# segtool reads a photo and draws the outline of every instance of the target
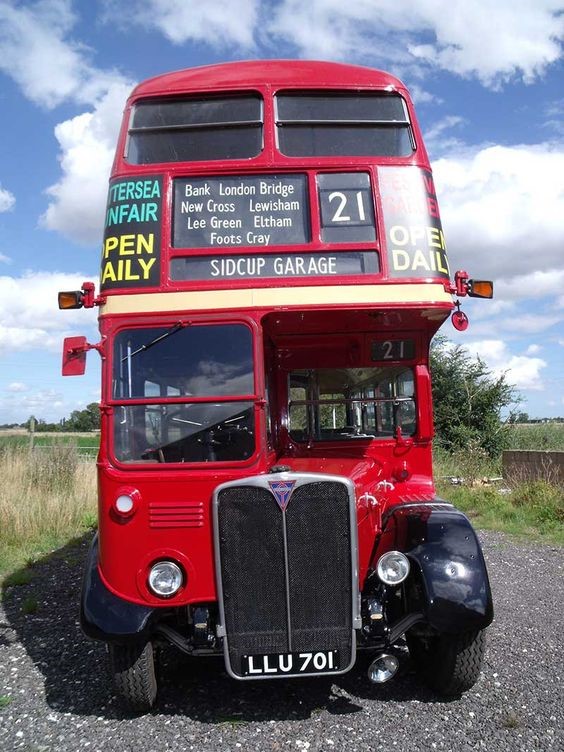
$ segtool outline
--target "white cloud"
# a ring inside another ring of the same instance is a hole
[[[535,283],[549,284],[548,277],[531,275],[561,268],[564,243],[564,150],[545,144],[530,146],[496,146],[476,149],[439,159],[433,166],[452,269],[464,267],[475,277],[500,279],[500,284],[510,284],[513,278],[520,278],[522,297],[535,296]],[[508,293],[516,292],[515,288],[506,287]]]
[[[420,0],[416,3],[402,3],[395,0],[358,0],[348,3],[337,0],[240,0],[236,3],[226,0],[205,3],[198,0],[136,0],[129,4],[130,11],[124,20],[123,4],[113,0],[106,0],[106,16],[114,23],[129,27],[133,23],[157,29],[173,43],[202,42],[216,49],[231,49],[234,45],[239,49],[253,51],[258,43],[266,48],[275,49],[282,43],[293,45],[299,57],[353,61],[389,68],[418,77],[438,67],[461,76],[475,76],[485,85],[495,87],[513,78],[531,82],[562,56],[561,40],[564,34],[564,21],[561,2],[556,0],[476,0],[472,3],[456,2],[454,9],[452,0]],[[421,99],[431,97],[421,89]]]
[[[29,387],[25,384],[21,382],[12,382],[6,386],[6,391],[13,393],[19,393],[28,391]]]
[[[100,69],[90,63],[90,50],[68,38],[77,19],[73,12],[70,0],[40,0],[25,7],[0,1],[0,70],[15,80],[30,100],[46,108],[53,108],[68,101],[81,105],[90,105],[92,109],[56,125],[55,136],[59,143],[62,174],[58,182],[46,189],[51,201],[40,222],[47,228],[55,230],[78,242],[93,243],[101,237],[107,182],[124,103],[133,83],[116,71]],[[15,199],[6,191],[0,190],[0,211],[9,209]]]
[[[138,0],[131,4],[135,10],[124,15],[122,2],[107,2],[108,15],[112,20],[129,27],[134,22],[150,28],[156,27],[166,37],[175,44],[181,44],[188,41],[203,42],[217,49],[235,46],[246,50],[254,47],[254,35],[257,25],[260,0],[214,0],[214,2],[203,2],[199,0]]]
[[[540,333],[562,321],[564,317],[562,315],[542,314],[533,314],[514,312],[512,316],[498,321],[497,326],[502,329],[523,335]]]
[[[50,109],[76,93],[80,81],[84,78],[85,65],[82,59],[82,51],[79,45],[66,43],[63,39],[75,21],[69,0],[46,0],[27,7],[18,7],[14,4],[5,2],[0,5],[0,69],[16,81],[29,99]]]
[[[6,212],[11,210],[15,204],[15,198],[13,194],[9,191],[5,189],[0,186],[0,213]]]
[[[13,396],[0,396],[0,414],[3,423],[20,423],[25,421],[29,416],[34,415],[38,418],[49,421],[58,420],[65,404],[63,395],[55,389],[45,389],[18,395],[17,401]]]
[[[528,0],[476,0],[472,3],[457,2],[454,8],[451,0],[426,0],[418,3],[419,17],[436,35],[436,43],[415,45],[410,48],[411,53],[429,64],[463,76],[475,75],[487,86],[496,86],[515,77],[521,78],[527,83],[531,83],[549,65],[557,61],[562,55],[561,41],[564,35],[564,22],[561,0],[537,0],[533,3]]]
[[[11,264],[12,262],[12,258],[2,253],[0,253],[0,263]]]
[[[301,57],[344,60],[363,60],[370,64],[382,64],[388,67],[405,66],[415,59],[407,51],[406,38],[401,33],[412,29],[415,19],[413,8],[398,11],[399,3],[395,3],[396,7],[388,0],[376,3],[371,0],[359,0],[353,3],[344,4],[339,0],[309,0],[308,4],[299,0],[284,0],[275,7],[270,20],[266,23],[265,31],[273,39],[279,38],[294,45]],[[388,35],[393,32],[395,36],[395,43],[391,43]]]
[[[461,125],[465,124],[465,119],[459,116],[453,115],[449,115],[442,118],[431,125],[424,134],[424,139],[426,150],[431,157],[436,154],[441,154],[450,153],[462,150],[466,148],[462,141],[451,132]]]
[[[424,104],[432,103],[439,104],[443,102],[441,98],[422,88],[419,84],[410,82],[408,84],[409,91],[412,99],[417,106]]]
[[[564,136],[564,99],[560,99],[551,101],[546,107],[544,113],[547,119],[543,124],[544,127],[554,132],[560,138]]]
[[[472,311],[471,320],[477,319],[478,320],[486,319],[490,320],[499,314],[508,314],[513,319],[516,306],[516,302],[503,300],[497,291],[497,287],[494,286],[494,299],[486,301],[482,300],[471,301],[467,299],[464,302],[464,308],[472,306]]]
[[[63,337],[77,332],[93,334],[96,314],[96,309],[60,311],[57,305],[57,292],[62,290],[79,289],[85,277],[81,274],[51,273],[34,272],[18,278],[6,276],[0,277],[0,356],[12,351],[39,350],[60,351]]]
[[[15,81],[30,100],[50,110],[68,100],[83,104],[95,102],[121,76],[114,71],[101,71],[89,62],[90,51],[84,45],[67,38],[77,20],[70,0],[39,0],[35,3],[22,6],[7,2],[0,2],[0,69]]]
[[[54,131],[61,150],[60,158],[62,174],[58,182],[46,190],[52,201],[40,219],[42,225],[81,243],[96,243],[102,236],[108,179],[124,104],[131,87],[129,82],[114,83],[92,111],[77,116],[58,125]]]
[[[549,271],[534,271],[527,274],[514,277],[510,279],[501,279],[496,285],[495,291],[496,297],[499,297],[506,301],[516,300],[526,298],[544,298],[559,293],[564,287],[564,269],[552,269]]]
[[[446,116],[432,125],[425,133],[425,143],[427,144],[432,141],[444,136],[445,131],[447,131],[465,122],[463,117],[450,115],[451,116]]]
[[[507,382],[522,390],[540,391],[544,389],[541,371],[547,366],[547,362],[542,359],[525,355],[515,355],[510,352],[506,343],[500,340],[486,340],[465,344],[465,348],[473,355],[479,355],[496,377],[505,374]]]
[[[515,77],[531,82],[562,55],[561,40],[564,34],[564,20],[561,1],[554,0],[476,0],[472,3],[456,2],[454,9],[452,0],[421,0],[417,3],[402,3],[395,0],[360,0],[346,5],[339,0],[285,0],[276,6],[267,29],[270,33],[294,44],[301,55],[326,58],[365,60],[386,65],[437,67],[462,76],[475,76],[485,85],[494,87]]]
[[[541,347],[537,344],[533,343],[527,347],[526,352],[525,350],[525,355],[533,355],[537,354],[541,351]]]

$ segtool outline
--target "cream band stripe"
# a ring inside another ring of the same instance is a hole
[[[158,293],[146,293],[127,295],[109,295],[101,309],[101,315],[143,312],[155,312],[179,310],[207,311],[214,310],[237,309],[275,308],[280,306],[303,307],[334,305],[376,305],[384,303],[452,304],[452,296],[444,290],[442,284],[401,284],[397,285],[357,285],[273,288],[250,288],[233,290],[189,291]]]

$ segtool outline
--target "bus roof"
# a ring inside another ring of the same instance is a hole
[[[382,71],[360,66],[329,62],[293,60],[259,60],[255,61],[232,62],[186,69],[157,76],[140,83],[132,92],[131,97],[151,96],[184,92],[188,90],[208,90],[212,89],[262,87],[266,83],[275,87],[348,87],[353,86],[382,89],[391,88],[405,90],[405,86],[400,80],[388,73]]]

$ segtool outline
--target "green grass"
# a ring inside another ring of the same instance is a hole
[[[42,453],[56,447],[65,446],[73,447],[81,455],[96,457],[98,450],[100,437],[98,432],[80,434],[68,433],[35,433],[33,439],[34,452]],[[28,450],[30,446],[30,436],[26,433],[13,433],[3,430],[0,434],[0,452],[7,450]]]
[[[514,424],[507,427],[506,435],[508,443],[507,449],[540,450],[564,450],[564,423],[547,423],[545,424]]]
[[[4,585],[6,586],[15,587],[29,584],[33,578],[33,572],[28,568],[23,569],[19,569],[6,576],[4,580]],[[11,557],[6,557],[9,562]],[[2,561],[0,557],[0,565]]]
[[[439,495],[452,503],[469,517],[475,527],[500,531],[520,536],[526,536],[530,539],[564,545],[564,491],[543,481],[533,481],[508,489],[501,486],[453,486],[444,482],[438,484]]]
[[[490,458],[479,446],[475,445],[463,450],[450,453],[439,447],[435,447],[433,453],[435,481],[439,482],[445,478],[463,478],[466,485],[471,485],[481,479],[501,476],[501,457],[494,459]]]
[[[23,434],[11,434],[8,432],[0,434],[0,453],[9,449],[15,450],[29,448],[29,439],[27,435]]]
[[[39,607],[38,600],[34,597],[29,596],[25,599],[21,607],[24,614],[29,615],[36,613]]]
[[[66,442],[32,454],[28,450],[17,446],[5,448],[0,451],[0,476],[2,480],[0,487],[0,581],[8,576],[4,584],[15,586],[28,583],[33,576],[33,562],[40,557],[64,546],[70,539],[80,536],[96,523],[96,482],[94,461],[80,461],[76,448]],[[17,572],[9,577],[10,572]]]
[[[449,454],[439,449],[435,451],[434,470],[438,494],[466,513],[471,519],[475,527],[496,530],[557,544],[564,545],[564,489],[546,480],[533,480],[501,479],[501,458],[492,461],[480,447],[470,446],[464,450]],[[518,434],[523,445],[528,442],[522,440],[525,435],[531,440],[534,433],[537,441],[542,435],[555,446],[564,432],[559,425],[544,424],[539,426],[519,425],[509,427]],[[459,478],[459,485],[452,485],[450,478]],[[535,429],[529,435],[528,428]]]
[[[235,728],[241,726],[247,725],[249,723],[245,720],[235,715],[233,716],[221,716],[215,721],[220,725],[231,726],[229,727]]]
[[[11,696],[7,695],[0,695],[0,709],[7,707],[12,701],[12,700]]]

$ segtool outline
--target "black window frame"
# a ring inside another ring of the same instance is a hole
[[[318,157],[411,157],[416,150],[416,144],[407,104],[404,98],[397,92],[370,91],[372,90],[354,91],[345,89],[339,90],[310,90],[280,90],[274,94],[274,119],[277,148],[283,156],[297,158]],[[411,148],[409,152],[399,152],[389,153],[372,151],[349,153],[344,151],[339,153],[291,153],[283,148],[281,136],[284,129],[309,127],[341,129],[350,128],[368,128],[366,127],[405,129],[408,135],[409,143]],[[338,118],[339,110],[337,105],[335,118],[312,117],[294,118],[282,117],[280,113],[280,104],[286,97],[289,101],[309,98],[343,101],[387,99],[389,102],[393,99],[400,103],[403,111],[403,118]]]
[[[201,96],[191,96],[151,97],[138,100],[131,108],[123,157],[126,162],[133,165],[160,164],[166,163],[175,164],[180,162],[227,161],[241,159],[245,160],[255,158],[261,154],[264,149],[265,138],[264,131],[264,114],[265,110],[263,96],[258,92],[249,91]],[[169,159],[164,160],[136,161],[131,160],[131,144],[137,134],[155,134],[195,132],[214,132],[237,129],[258,128],[259,132],[257,150],[242,156],[233,157],[221,156],[196,159],[185,155],[173,160]],[[221,102],[225,104],[235,100],[256,100],[258,107],[257,115],[254,119],[222,120],[181,123],[158,124],[135,126],[135,118],[141,107],[181,104],[203,104],[213,102]]]

